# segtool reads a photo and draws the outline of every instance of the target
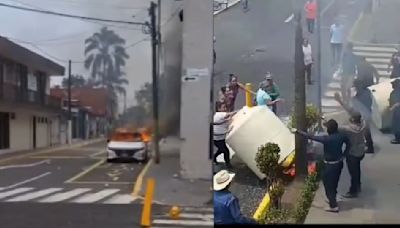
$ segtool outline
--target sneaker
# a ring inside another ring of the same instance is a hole
[[[331,212],[338,213],[339,211],[339,207],[336,207],[332,208],[328,206],[329,207],[327,207],[323,209],[327,212]]]
[[[349,192],[345,194],[344,193],[343,197],[348,198],[357,198],[357,195],[358,194]]]

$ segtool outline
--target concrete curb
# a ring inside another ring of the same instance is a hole
[[[218,11],[216,11],[214,12],[214,16],[215,16],[234,6],[239,3],[240,3],[241,0],[236,0],[231,3],[228,3],[227,7],[224,8]]]

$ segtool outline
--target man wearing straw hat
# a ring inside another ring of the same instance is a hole
[[[222,170],[215,174],[213,178],[214,200],[214,223],[217,225],[242,224],[257,224],[255,220],[246,217],[242,215],[239,204],[239,201],[229,190],[230,185],[236,174],[230,173],[226,170]]]

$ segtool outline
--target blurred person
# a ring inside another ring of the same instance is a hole
[[[275,103],[280,102],[280,100],[279,98],[273,101],[271,97],[268,93],[267,91],[268,85],[266,81],[262,81],[264,82],[261,82],[258,90],[256,94],[256,100],[257,106],[266,106],[271,109]]]
[[[346,198],[352,198],[357,197],[361,190],[361,162],[365,156],[365,140],[364,142],[366,127],[366,123],[362,119],[362,114],[356,111],[354,111],[348,114],[350,114],[349,124],[339,128],[339,132],[343,133],[349,138],[351,147],[346,155],[345,153],[347,167],[351,178],[349,191],[343,196]]]
[[[230,74],[229,77],[229,81],[227,87],[229,88],[228,92],[228,96],[227,94],[229,100],[228,111],[233,112],[231,111],[235,110],[235,104],[237,96],[240,90],[242,90],[250,93],[254,95],[257,93],[247,89],[243,84],[238,81],[238,77],[236,75],[232,74]]]
[[[319,136],[315,136],[299,130],[293,129],[292,131],[314,141],[322,143],[324,148],[324,152],[323,154],[325,166],[322,174],[322,178],[325,190],[326,196],[328,199],[329,206],[324,211],[331,212],[339,212],[339,208],[336,200],[337,190],[339,180],[343,166],[343,159],[344,155],[348,153],[351,147],[350,141],[348,137],[344,134],[338,131],[338,124],[335,120],[331,119],[325,123],[327,130],[328,135]],[[346,145],[344,152],[343,150],[343,145]]]
[[[367,149],[365,153],[375,153],[374,145],[371,132],[372,118],[372,94],[370,90],[364,85],[363,81],[358,78],[354,80],[354,85],[356,92],[355,96],[351,100],[352,106],[347,105],[342,99],[338,93],[335,93],[335,100],[339,102],[339,103],[348,113],[352,113],[357,112],[361,113],[363,119],[366,123],[365,135],[365,141]]]
[[[254,219],[245,217],[241,212],[238,198],[232,194],[229,190],[229,188],[236,174],[230,173],[226,170],[222,170],[215,174],[213,178],[214,200],[214,221],[215,225],[222,225],[245,224],[258,224]]]
[[[400,47],[398,47],[397,46],[396,51],[392,56],[388,66],[388,70],[386,71],[390,72],[390,68],[393,67],[391,73],[390,78],[396,78],[400,77]]]
[[[230,132],[231,128],[229,128],[229,124],[232,118],[236,113],[237,112],[227,112],[227,107],[225,103],[223,103],[217,102],[216,107],[216,113],[214,114],[213,121],[213,140],[214,144],[217,148],[217,151],[214,155],[213,160],[216,165],[217,163],[217,157],[221,154],[225,155],[224,156],[224,160],[227,168],[230,169],[232,168],[230,161],[230,153],[225,141],[226,137],[226,135]]]
[[[282,101],[284,101],[279,98],[280,94],[280,92],[279,88],[274,81],[273,78],[272,74],[269,72],[268,71],[265,77],[266,85],[267,86],[263,89],[267,92],[271,99],[273,103],[271,106],[272,108],[272,110],[275,114],[276,116],[277,112],[277,103]]]
[[[305,38],[303,42],[303,47],[302,45],[304,57],[305,73],[309,85],[313,85],[313,81],[311,79],[312,66],[313,64],[312,49],[311,45],[308,40],[308,39]]]
[[[344,27],[338,19],[336,19],[335,23],[331,25],[330,30],[330,41],[332,53],[332,64],[333,66],[337,66],[340,62],[340,58],[341,56],[344,39],[345,34],[344,33]]]
[[[348,43],[346,49],[343,54],[342,62],[341,81],[341,91],[343,99],[346,103],[351,97],[351,91],[352,83],[356,75],[357,61],[357,57],[354,55],[353,50],[353,45],[352,43]]]
[[[370,63],[367,61],[365,57],[360,57],[359,64],[358,62],[357,69],[357,78],[363,81],[364,86],[368,87],[379,83],[379,74],[375,67]],[[376,79],[375,84],[374,82],[374,78]]]
[[[308,32],[312,34],[315,26],[315,21],[317,14],[317,5],[316,0],[311,0],[313,1],[307,1],[304,7],[304,9],[306,13],[306,17]]]
[[[392,120],[392,131],[395,137],[396,138],[391,141],[392,144],[400,144],[400,79],[395,79],[392,83],[393,90],[390,95],[389,102],[390,109],[393,113]]]

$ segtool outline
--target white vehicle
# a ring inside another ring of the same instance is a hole
[[[110,140],[108,140],[107,147],[107,162],[111,162],[118,159],[129,160],[134,160],[138,161],[143,162],[147,161],[149,156],[149,141],[147,137],[143,133],[134,131],[121,130],[115,132],[112,136]]]

